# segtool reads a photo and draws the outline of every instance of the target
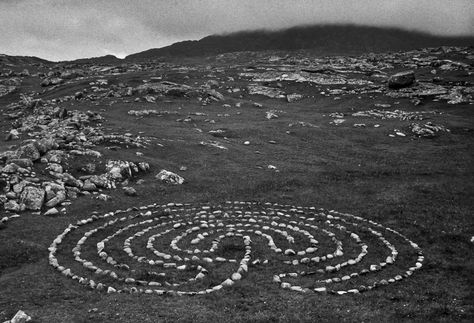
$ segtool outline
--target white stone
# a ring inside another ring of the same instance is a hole
[[[225,287],[226,286],[230,286],[234,284],[234,281],[233,280],[229,278],[230,279],[226,279],[224,282],[223,281],[221,285]]]
[[[6,322],[15,323],[23,323],[31,321],[31,317],[24,312],[25,311],[19,310],[11,320]]]

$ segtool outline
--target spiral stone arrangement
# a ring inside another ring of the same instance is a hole
[[[87,287],[107,292],[185,295],[201,295],[240,284],[242,279],[250,279],[257,289],[260,282],[271,282],[284,289],[305,293],[357,294],[381,286],[390,285],[410,276],[423,265],[424,256],[418,245],[399,232],[370,220],[353,215],[309,207],[251,202],[228,201],[221,204],[192,204],[170,203],[166,205],[155,204],[102,214],[94,213],[90,217],[70,225],[54,240],[49,248],[49,263],[65,276],[77,281]]]

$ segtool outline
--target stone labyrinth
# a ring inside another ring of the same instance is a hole
[[[223,288],[237,288],[239,284],[250,284],[256,288],[271,288],[272,284],[288,290],[307,293],[355,294],[381,286],[393,284],[410,276],[423,265],[424,256],[417,244],[395,230],[372,221],[353,215],[309,207],[250,202],[226,202],[220,205],[171,203],[166,205],[152,205],[101,214],[95,213],[88,218],[69,225],[53,242],[49,248],[49,263],[60,272],[87,287],[108,292],[186,295],[198,295],[215,292]]]

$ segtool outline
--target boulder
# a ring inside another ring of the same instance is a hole
[[[6,138],[7,141],[11,140],[15,140],[19,139],[20,134],[18,130],[16,129],[11,129]]]
[[[287,94],[286,96],[287,102],[291,103],[299,100],[303,98],[304,96],[300,94],[294,93],[290,94]]]
[[[278,89],[261,85],[258,85],[252,84],[247,87],[249,95],[261,95],[266,96],[272,98],[286,98],[285,93],[282,91]]]
[[[20,158],[18,159],[11,159],[9,162],[17,165],[24,168],[28,167],[32,167],[33,165],[33,163],[31,159],[25,158]]]
[[[174,173],[163,169],[155,176],[155,178],[170,184],[183,184],[184,182],[184,178]]]
[[[41,153],[39,154],[44,154],[53,149],[54,149],[58,148],[58,144],[56,142],[53,138],[43,138],[36,142],[36,144],[37,150]]]
[[[130,196],[135,196],[137,195],[137,191],[132,187],[123,187],[123,188],[125,195]]]
[[[223,95],[219,92],[218,91],[211,89],[213,90],[208,90],[207,93],[208,95],[218,101],[221,101],[225,99]]]
[[[65,108],[61,108],[58,113],[58,117],[61,119],[65,119],[67,117],[68,113],[67,109]]]
[[[50,77],[52,78],[47,78],[43,80],[40,84],[43,87],[49,86],[56,85],[63,83],[64,81],[63,79],[56,77]]]
[[[99,175],[101,176],[96,175],[92,175],[87,181],[93,184],[97,187],[102,188],[107,188],[109,182],[106,176],[104,175]]]
[[[60,190],[56,192],[53,197],[52,197],[44,204],[48,207],[53,207],[61,203],[66,200],[66,191],[64,190]],[[51,197],[51,194],[50,195]]]
[[[52,163],[56,163],[61,164],[62,162],[66,157],[66,152],[61,150],[51,150],[47,152],[44,157],[50,162]]]
[[[32,186],[28,186],[23,189],[23,190],[20,197],[20,201],[25,204],[26,208],[30,210],[40,210],[43,204],[45,196],[45,192],[43,189]]]
[[[28,183],[26,181],[22,181],[18,183],[13,185],[13,192],[17,193],[15,194],[20,194],[23,190],[25,186],[27,186]]]
[[[6,322],[13,323],[25,323],[31,321],[31,317],[21,310],[19,310],[11,320]]]
[[[20,209],[20,205],[17,202],[13,200],[10,200],[4,204],[5,211],[6,210],[14,212],[19,212],[21,208]]]
[[[35,161],[39,159],[40,157],[40,153],[34,143],[30,143],[28,144],[23,146],[18,149],[18,156],[20,158],[27,158],[33,161]]]
[[[85,182],[84,180],[84,184],[82,188],[85,191],[95,191],[97,190],[97,186],[92,182],[90,180],[86,180]]]
[[[63,168],[60,164],[54,163],[49,163],[47,167],[48,170],[55,173],[63,173]]]
[[[388,82],[388,87],[393,89],[397,89],[407,87],[413,84],[415,80],[415,76],[414,71],[409,70],[411,71],[405,71],[397,73],[389,77]]]
[[[80,188],[84,187],[83,186],[83,182],[82,181],[75,178],[75,177],[68,173],[63,173],[62,175],[61,173],[61,178],[64,183],[69,186]]]
[[[59,210],[56,209],[56,208],[52,208],[50,209],[44,213],[44,215],[49,216],[55,215],[59,214]]]
[[[279,117],[279,115],[278,115],[276,110],[271,110],[266,112],[266,118],[270,120],[270,119],[274,119]]]
[[[0,153],[0,162],[2,161],[4,162],[8,160],[13,159],[19,158],[19,154],[20,154],[18,150],[12,151],[13,150],[9,150]]]
[[[20,166],[14,163],[10,163],[1,168],[0,167],[0,171],[1,173],[10,174],[16,173],[20,167]]]

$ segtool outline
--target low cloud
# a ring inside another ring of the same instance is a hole
[[[349,23],[379,26],[390,26],[427,32],[440,35],[474,35],[474,2],[470,0],[398,0],[319,0],[293,1],[271,0],[192,0],[187,1],[169,0],[118,0],[114,1],[98,0],[0,0],[0,53],[15,55],[31,55],[53,60],[63,60],[112,54],[122,55],[139,52],[147,49],[165,46],[177,41],[201,38],[210,34],[257,29],[278,29],[305,24],[340,23]]]

